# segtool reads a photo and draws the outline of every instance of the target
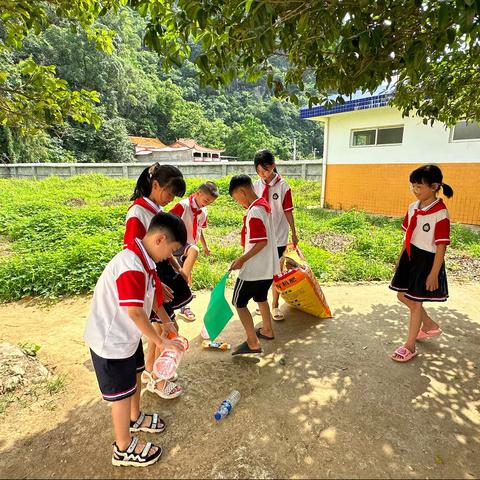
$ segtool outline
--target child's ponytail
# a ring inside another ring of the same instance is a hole
[[[137,181],[133,194],[130,199],[133,201],[139,198],[144,197],[148,197],[151,192],[151,177],[149,171],[152,167],[151,166],[145,168],[140,175]]]
[[[135,200],[141,197],[148,197],[151,193],[152,187],[152,183],[155,179],[162,188],[169,188],[172,194],[179,197],[183,196],[185,194],[186,186],[185,181],[181,172],[177,167],[170,165],[160,165],[158,162],[144,169],[138,179],[131,200]]]
[[[441,185],[443,193],[447,198],[451,198],[453,195],[453,190],[448,184],[442,183]]]

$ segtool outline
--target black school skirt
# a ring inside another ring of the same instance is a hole
[[[445,264],[442,264],[438,277],[438,281],[439,287],[433,291],[426,290],[426,281],[433,265],[435,254],[421,249],[411,244],[411,257],[409,258],[405,250],[400,259],[399,264],[389,287],[390,289],[404,293],[406,298],[418,302],[430,301],[440,302],[448,300],[448,286],[445,268]]]
[[[156,264],[158,276],[162,282],[173,290],[173,300],[163,305],[170,318],[175,318],[174,310],[181,308],[191,302],[193,298],[191,290],[188,284],[182,276],[175,271],[168,260],[165,260]]]

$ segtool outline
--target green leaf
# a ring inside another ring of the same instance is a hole
[[[440,30],[444,30],[447,26],[450,20],[450,13],[448,5],[446,3],[442,3],[440,6],[438,14],[438,25]]]
[[[359,49],[361,53],[365,55],[368,52],[370,40],[368,33],[365,32],[364,34],[363,32],[359,39]]]
[[[246,0],[245,7],[245,12],[248,13],[249,13],[253,2],[253,0]]]

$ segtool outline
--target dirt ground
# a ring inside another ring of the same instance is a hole
[[[285,306],[286,320],[276,324],[276,341],[264,343],[265,355],[261,358],[232,358],[230,352],[211,352],[200,349],[200,321],[181,325],[182,332],[193,341],[180,369],[180,381],[186,391],[184,396],[168,402],[146,391],[142,398],[145,411],[158,411],[169,425],[163,435],[140,434],[143,438],[160,443],[165,450],[162,460],[148,469],[114,468],[110,462],[112,436],[108,404],[100,400],[87,349],[81,340],[90,297],[71,298],[49,306],[31,300],[0,306],[1,341],[16,343],[28,341],[40,344],[39,358],[53,373],[66,376],[66,389],[53,395],[49,403],[37,401],[12,403],[0,417],[0,478],[226,478],[480,478],[480,288],[478,284],[451,284],[450,300],[429,310],[445,331],[444,336],[419,344],[420,355],[407,365],[395,364],[388,356],[406,335],[406,312],[384,284],[327,286],[324,290],[335,317],[321,321]],[[232,414],[216,425],[211,417],[218,403],[234,388],[241,391],[242,399]],[[233,319],[220,337],[236,345],[244,338],[239,320]],[[203,312],[210,296],[206,292],[198,294],[193,306],[198,313]]]

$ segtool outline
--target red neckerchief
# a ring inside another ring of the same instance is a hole
[[[128,210],[134,206],[134,205],[138,205],[144,208],[155,215],[161,211],[160,207],[155,208],[152,201],[147,201],[144,197],[140,197],[136,199],[135,199],[133,203],[129,206]]]
[[[271,213],[271,208],[267,200],[262,197],[258,198],[248,207],[248,210],[255,206],[260,206],[264,207],[267,212],[267,213]]]
[[[249,206],[247,210],[247,214],[250,209],[255,206],[261,206],[265,209],[267,213],[271,213],[271,208],[267,201],[262,197],[259,197]],[[243,218],[243,226],[241,232],[241,245],[245,247],[246,233],[246,220],[247,216],[246,214]]]
[[[241,232],[241,243],[242,247],[245,247],[246,235],[246,214],[243,218],[243,224]]]
[[[264,185],[264,189],[262,194],[262,198],[264,198],[268,203],[269,201],[269,189],[278,183],[281,179],[280,175],[277,173],[273,180],[269,183],[265,182],[263,179],[261,180]]]
[[[189,204],[191,211],[192,209],[193,217],[193,237],[194,241],[195,241],[197,237],[198,225],[198,216],[199,216],[201,212],[201,208],[198,208],[194,206],[194,195],[190,195],[192,196],[189,196]]]
[[[157,273],[156,268],[151,268],[142,250],[139,245],[140,239],[136,238],[134,242],[127,245],[125,248],[134,252],[140,259],[145,270],[153,277],[155,285],[155,295],[157,302],[157,306],[160,307],[163,303],[164,299],[163,294],[163,290],[161,281]]]
[[[411,245],[411,238],[415,229],[417,225],[417,216],[424,216],[434,212],[430,212],[431,208],[438,205],[443,209],[443,202],[440,198],[440,200],[432,202],[431,204],[424,209],[415,208],[412,217],[410,218],[408,226],[406,231],[405,238],[404,242],[405,248],[410,259]],[[417,204],[420,205],[420,202]]]

